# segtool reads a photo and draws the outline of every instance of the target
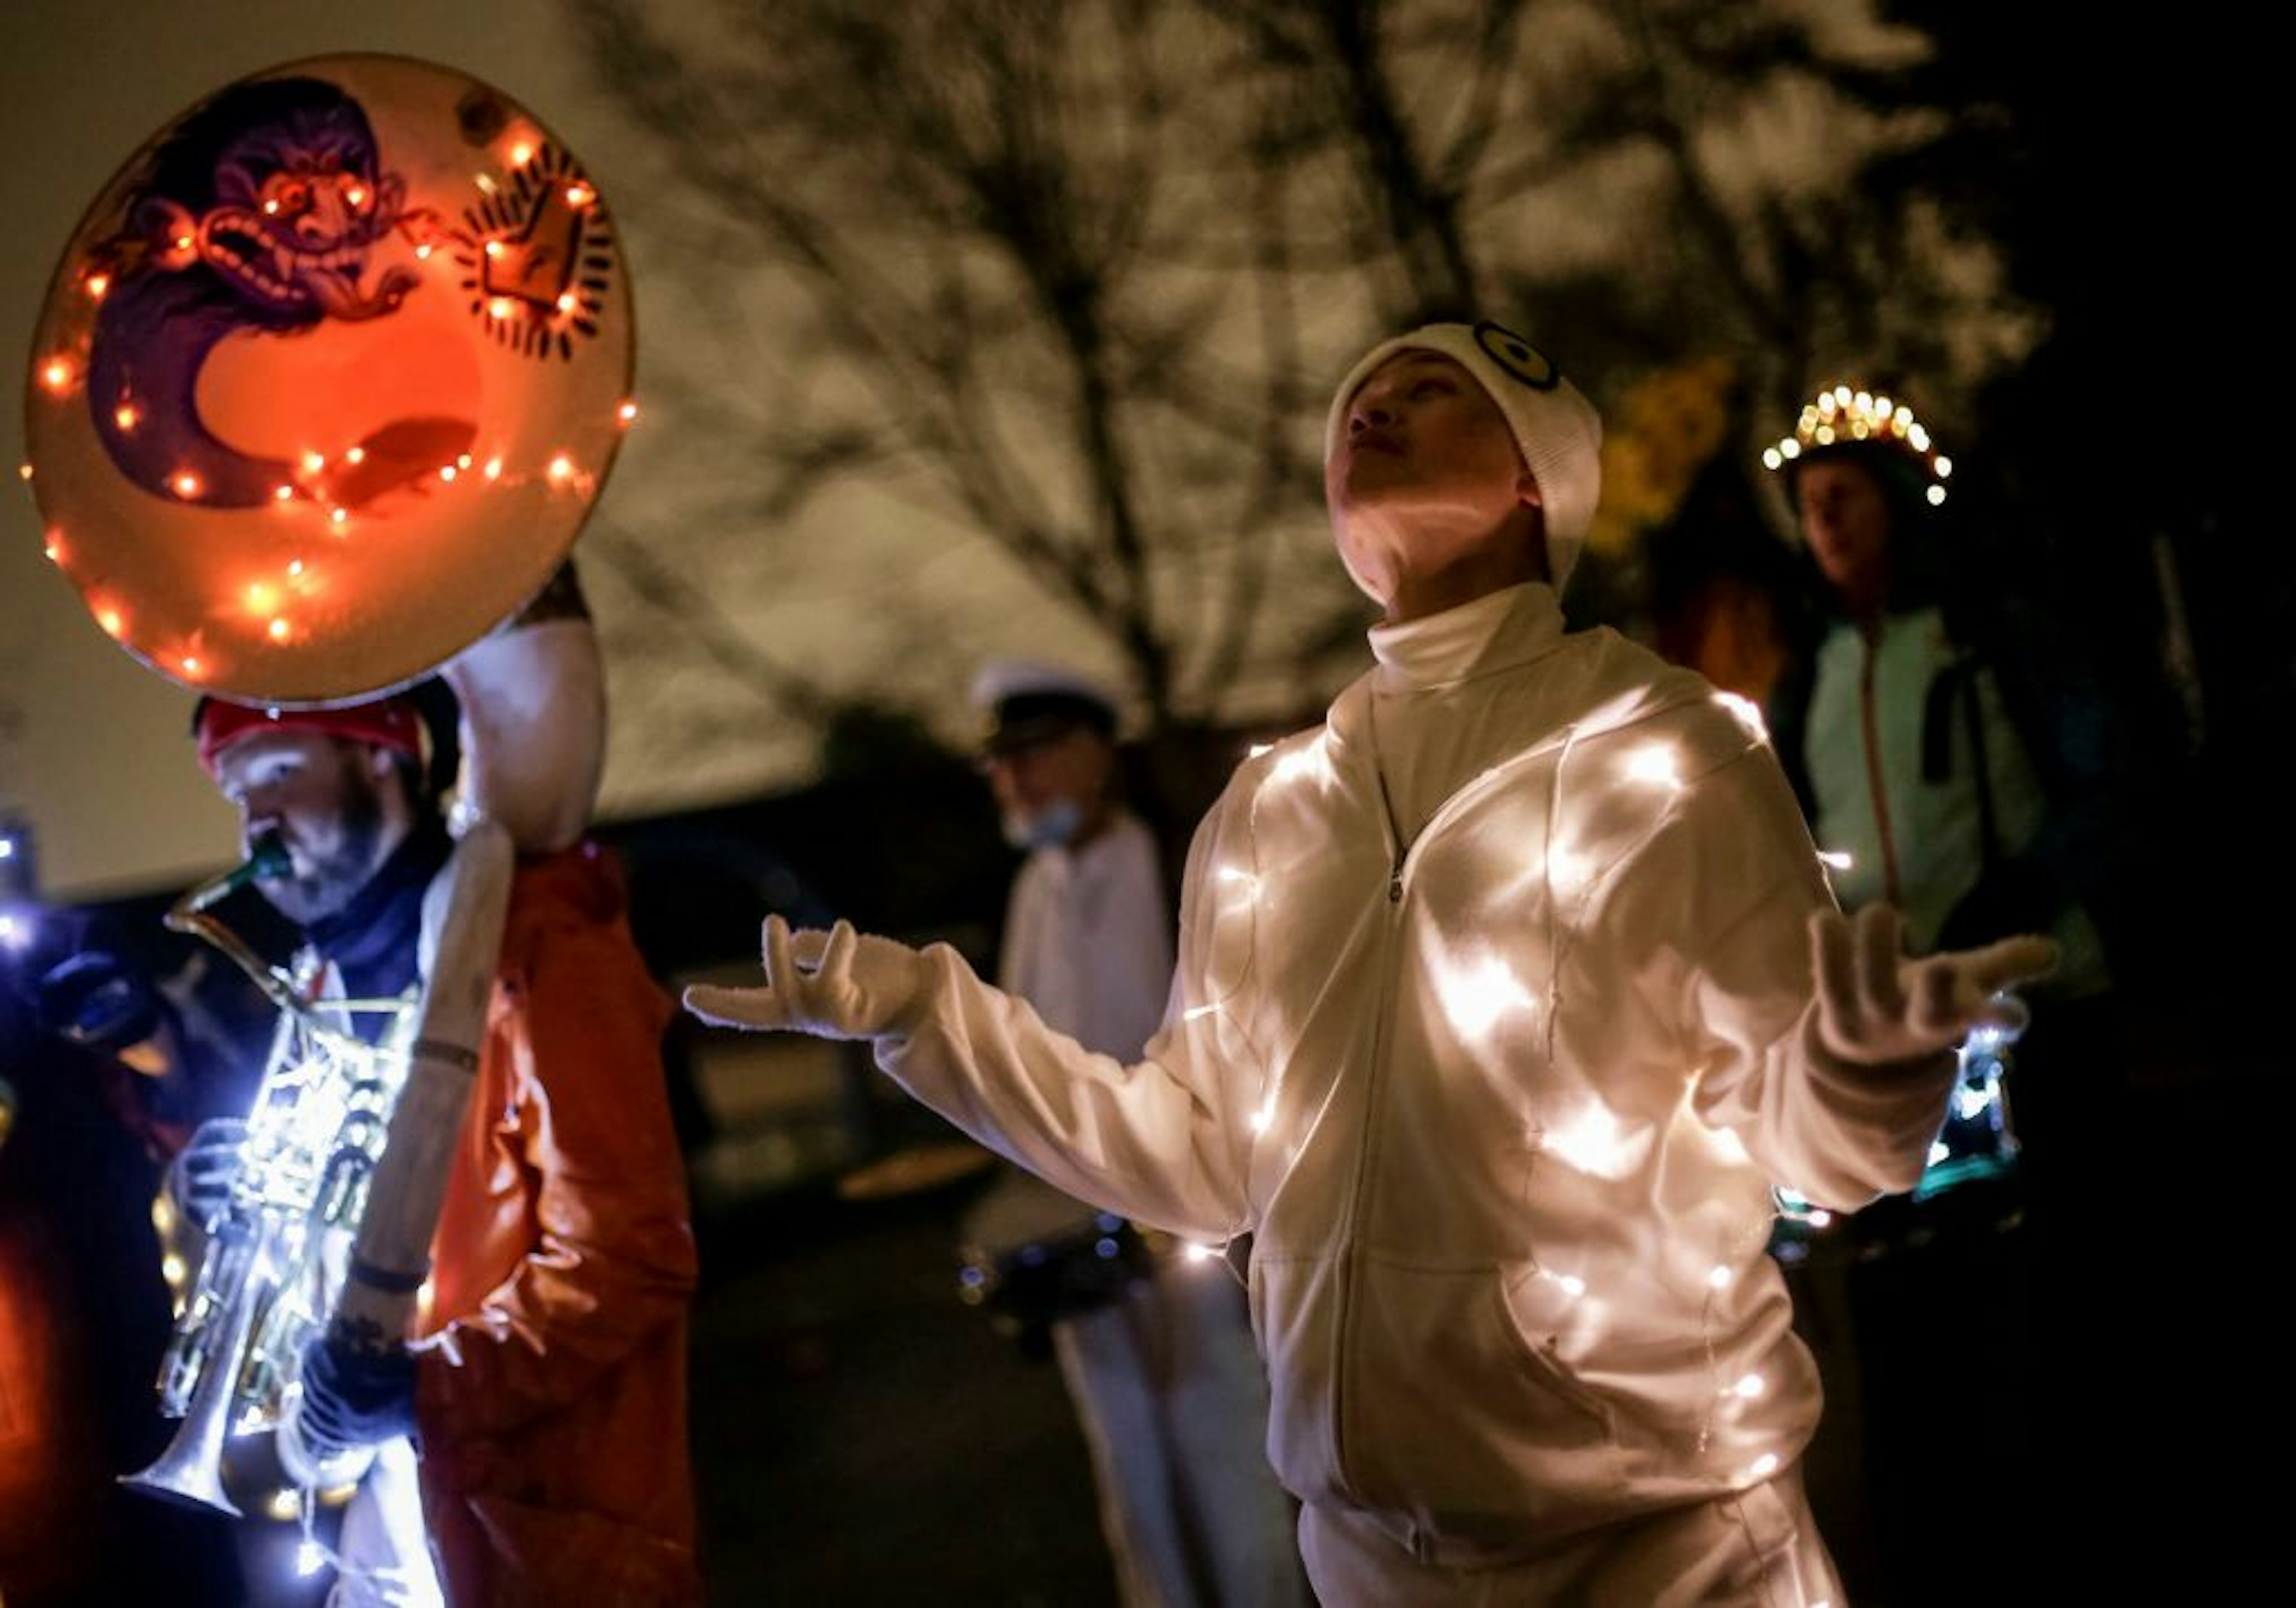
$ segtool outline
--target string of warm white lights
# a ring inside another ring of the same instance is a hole
[[[1575,728],[1551,758],[1554,789],[1547,802],[1552,839],[1539,852],[1550,926],[1545,987],[1536,987],[1506,956],[1488,948],[1455,959],[1437,976],[1445,1014],[1464,1038],[1488,1044],[1509,1016],[1536,1015],[1551,1059],[1568,936],[1604,881],[1603,869],[1628,857],[1661,829],[1693,782],[1685,753],[1662,740],[1597,744],[1579,742]],[[1713,1245],[1699,1299],[1708,1403],[1686,1432],[1702,1456],[1710,1454],[1721,1429],[1771,1393],[1774,1382],[1762,1366],[1733,1354],[1739,1328],[1727,1320],[1731,1292],[1768,1243],[1775,1213],[1750,1211]],[[1579,1172],[1617,1176],[1630,1169],[1655,1140],[1648,1126],[1591,1096],[1570,1112],[1528,1118],[1524,1141],[1538,1153]],[[1658,800],[1631,842],[1603,850],[1570,840],[1565,828],[1581,798],[1639,795]],[[1277,754],[1251,800],[1251,824],[1291,787],[1330,785],[1334,778],[1327,734],[1316,732]],[[1240,922],[1256,929],[1267,893],[1261,874],[1242,862],[1215,863],[1210,882],[1214,925]],[[1532,1264],[1529,1276],[1554,1291],[1582,1323],[1601,1323],[1606,1294],[1577,1272]],[[1185,1023],[1218,1018],[1225,1030],[1249,1037],[1252,1024],[1238,1018],[1241,980],[1214,967],[1217,997],[1184,1011]],[[1281,1056],[1259,1056],[1267,1081],[1249,1125],[1255,1137],[1272,1137],[1285,1069]],[[1737,1483],[1758,1484],[1784,1464],[1785,1452],[1755,1444],[1729,1472]],[[1715,693],[1751,748],[1767,742],[1759,711],[1741,697]],[[1728,1132],[1715,1132],[1715,1144],[1742,1156],[1744,1148]],[[1222,1255],[1217,1245],[1192,1245],[1190,1257]],[[1256,761],[1271,751],[1262,745],[1250,752]]]
[[[1872,442],[1896,448],[1922,467],[1927,481],[1923,495],[1931,505],[1942,505],[1948,496],[1945,482],[1953,472],[1952,460],[1939,450],[1928,429],[1906,403],[1841,382],[1822,390],[1802,408],[1793,431],[1763,452],[1762,463],[1775,472],[1813,449],[1855,442]]]

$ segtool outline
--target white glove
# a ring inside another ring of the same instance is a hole
[[[2028,935],[2005,939],[1975,949],[1912,958],[1901,954],[1901,919],[1893,907],[1879,904],[1862,908],[1853,919],[1832,909],[1814,913],[1809,923],[1818,1005],[1818,1035],[1826,1050],[1845,1062],[1875,1066],[1908,1061],[1954,1047],[1980,1027],[2014,1035],[2025,1023],[2023,1005],[2004,991],[2013,983],[2046,975],[2056,964],[2057,947],[2046,938]]]
[[[918,951],[890,939],[857,934],[849,923],[840,919],[826,934],[814,929],[794,934],[777,914],[765,920],[762,942],[765,987],[734,989],[698,984],[685,990],[684,1002],[688,1010],[709,1024],[754,1030],[794,1030],[832,1039],[873,1038],[891,1032],[921,993],[923,969]]]

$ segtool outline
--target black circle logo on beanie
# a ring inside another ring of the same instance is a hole
[[[1473,333],[1479,347],[1512,377],[1537,390],[1553,390],[1561,378],[1554,364],[1525,338],[1493,322],[1485,321],[1476,324]]]

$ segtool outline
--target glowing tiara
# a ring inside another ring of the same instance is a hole
[[[1843,384],[1822,391],[1802,409],[1794,432],[1762,452],[1764,466],[1776,472],[1811,450],[1866,440],[1896,448],[1920,465],[1927,476],[1926,500],[1934,506],[1947,499],[1945,481],[1952,472],[1952,461],[1938,450],[1929,432],[1906,404]]]

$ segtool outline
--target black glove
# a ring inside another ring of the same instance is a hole
[[[380,1353],[354,1350],[330,1337],[308,1341],[301,1357],[302,1399],[296,1428],[305,1448],[321,1460],[332,1460],[349,1450],[413,1433],[415,1359],[402,1346]]]
[[[47,1030],[104,1054],[114,1054],[151,1037],[160,1028],[162,1005],[156,989],[116,956],[97,949],[72,956],[44,973],[38,983],[41,1023]]]

